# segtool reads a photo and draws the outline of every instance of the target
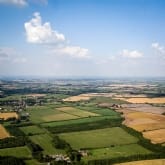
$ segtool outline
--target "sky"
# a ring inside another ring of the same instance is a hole
[[[165,0],[0,0],[0,76],[27,76],[66,77],[64,76],[103,77],[165,77]]]

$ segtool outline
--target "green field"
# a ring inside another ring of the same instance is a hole
[[[129,102],[117,99],[115,99],[108,97],[98,96],[93,98],[89,101],[92,103],[100,104],[101,103],[106,103],[119,104],[124,104]]]
[[[121,128],[119,127],[112,127],[114,128],[96,129],[98,130],[84,131],[68,133],[63,133],[59,135],[59,136],[71,145],[73,149],[91,148],[99,148],[108,147],[112,145],[121,145],[135,143],[139,140],[138,139],[130,135]]]
[[[80,117],[84,118],[83,117],[100,116],[98,114],[86,111],[78,109],[79,108],[69,107],[61,107],[56,109],[58,110],[66,113]]]
[[[22,158],[31,158],[32,157],[31,152],[27,146],[22,146],[24,147],[20,147],[10,148],[0,149],[0,156],[12,156]]]
[[[52,143],[52,137],[50,135],[46,134],[42,134],[38,135],[30,136],[30,139],[35,143],[39,145],[44,149],[43,153],[46,154],[55,154],[62,153],[65,151],[54,148],[53,144]]]
[[[79,108],[90,112],[99,114],[103,116],[120,116],[118,115],[120,114],[115,111],[111,109],[105,108],[100,108],[96,106],[79,106]]]
[[[45,131],[39,127],[37,126],[27,126],[25,127],[20,127],[21,130],[27,135],[32,134],[30,135],[41,134],[45,132]]]
[[[134,155],[140,154],[139,155],[152,153],[152,152],[137,144],[130,144],[128,145],[124,145],[104,148],[99,149],[95,149],[89,150],[89,153],[87,157],[84,157],[85,160],[102,159],[105,159],[119,157]]]
[[[117,116],[97,116],[95,117],[96,116],[92,117],[82,118],[72,120],[64,121],[56,121],[52,122],[42,123],[41,126],[48,127],[63,126],[70,124],[80,124],[91,123],[96,121],[100,121],[104,119],[110,119],[108,120],[113,119],[118,119],[121,117]]]

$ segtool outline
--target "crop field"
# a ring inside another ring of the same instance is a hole
[[[98,114],[86,111],[82,110],[72,107],[63,107],[59,108],[55,108],[58,110],[66,113],[80,117],[87,117],[96,116],[100,116]]]
[[[0,111],[0,118],[4,120],[6,120],[10,118],[16,118],[17,120],[18,116],[16,112],[11,112],[1,113]]]
[[[124,163],[116,164],[117,165],[165,165],[165,159],[157,159],[153,160],[148,160],[136,161]]]
[[[110,147],[97,149],[93,149],[89,150],[89,152],[88,156],[87,156],[83,158],[87,160],[98,159],[105,159],[118,157],[135,155],[139,154],[140,155],[152,153],[152,152],[148,150],[137,144],[127,144],[129,145],[125,145]]]
[[[132,103],[149,103],[160,104],[164,104],[165,102],[165,97],[150,98],[143,98],[145,97],[139,98],[140,97],[136,98],[115,98],[118,99],[122,100]]]
[[[165,129],[158,129],[160,130],[155,130],[151,131],[143,132],[143,136],[148,139],[151,139],[152,143],[164,143],[165,141]]]
[[[0,149],[0,156],[12,156],[22,158],[31,158],[32,157],[31,152],[27,146],[22,146],[24,147],[20,147],[10,148]]]
[[[52,141],[52,137],[48,134],[42,134],[38,135],[30,136],[30,139],[35,143],[39,145],[44,149],[43,153],[46,154],[55,154],[62,153],[65,151],[57,149],[53,147]]]
[[[37,126],[33,125],[35,126],[31,126],[21,127],[20,128],[26,135],[33,134],[31,135],[37,134],[41,134],[45,132],[45,131]]]
[[[112,127],[114,128],[96,129],[98,130],[84,131],[68,133],[64,133],[59,135],[60,137],[61,138],[68,142],[74,149],[91,148],[98,148],[107,147],[113,145],[121,145],[125,144],[136,143],[137,141],[138,140],[134,137],[125,132],[122,128],[118,127]]]
[[[7,137],[10,137],[10,135],[2,125],[0,123],[0,139],[3,139]]]

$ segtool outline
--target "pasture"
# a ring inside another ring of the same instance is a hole
[[[31,158],[32,157],[31,152],[27,146],[22,146],[24,147],[20,147],[10,148],[0,149],[0,156],[12,156],[22,158]]]
[[[119,127],[112,127],[114,128],[109,128],[93,130],[89,131],[81,131],[79,132],[63,133],[58,136],[63,139],[71,145],[73,149],[92,148],[98,148],[109,147],[112,145],[122,145],[126,144],[135,143],[139,140],[138,139],[130,135],[121,128]]]
[[[0,139],[4,139],[5,138],[10,137],[10,135],[2,125],[0,123]]]
[[[45,132],[44,130],[37,126],[34,125],[32,126],[20,127],[21,131],[22,131],[27,135],[31,134],[32,135],[37,134],[41,134]]]
[[[53,144],[52,143],[52,137],[48,134],[39,134],[41,135],[36,135],[28,137],[33,141],[33,142],[39,145],[43,148],[44,151],[42,152],[45,154],[55,154],[62,153],[65,151],[54,148]]]
[[[89,160],[102,159],[106,159],[120,157],[126,156],[137,155],[137,154],[141,155],[145,154],[145,155],[150,153],[152,152],[148,150],[137,144],[128,144],[130,145],[125,145],[110,147],[97,149],[93,149],[89,150],[89,155],[86,157],[84,157],[85,160]]]

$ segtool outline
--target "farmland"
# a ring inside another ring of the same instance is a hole
[[[154,100],[163,99],[164,83],[150,82],[125,82],[106,80],[61,80],[46,82],[42,82],[35,80],[30,82],[22,80],[9,83],[5,82],[1,86],[1,90],[5,93],[0,100],[0,115],[1,121],[0,130],[0,156],[13,156],[18,158],[22,158],[25,163],[29,165],[38,164],[57,163],[55,159],[65,159],[78,164],[106,164],[108,162],[112,163],[148,159],[164,158],[164,154],[165,134],[165,106],[163,102],[143,103],[131,103],[128,99],[150,99]],[[159,97],[160,93],[161,90],[161,97]]]
[[[5,137],[10,137],[9,133],[8,133],[4,127],[0,124],[0,139],[7,138]]]
[[[60,138],[64,139],[65,140],[75,149],[88,148],[100,148],[107,147],[113,145],[121,145],[125,144],[136,143],[137,141],[138,140],[134,137],[126,133],[125,131],[118,127],[113,127],[115,128],[110,128],[87,131],[77,132],[72,133],[60,134]],[[112,138],[117,134],[118,135],[116,138]]]
[[[32,156],[30,151],[26,146],[24,147],[20,147],[10,148],[0,149],[0,156],[13,156],[21,158],[31,158]]]

